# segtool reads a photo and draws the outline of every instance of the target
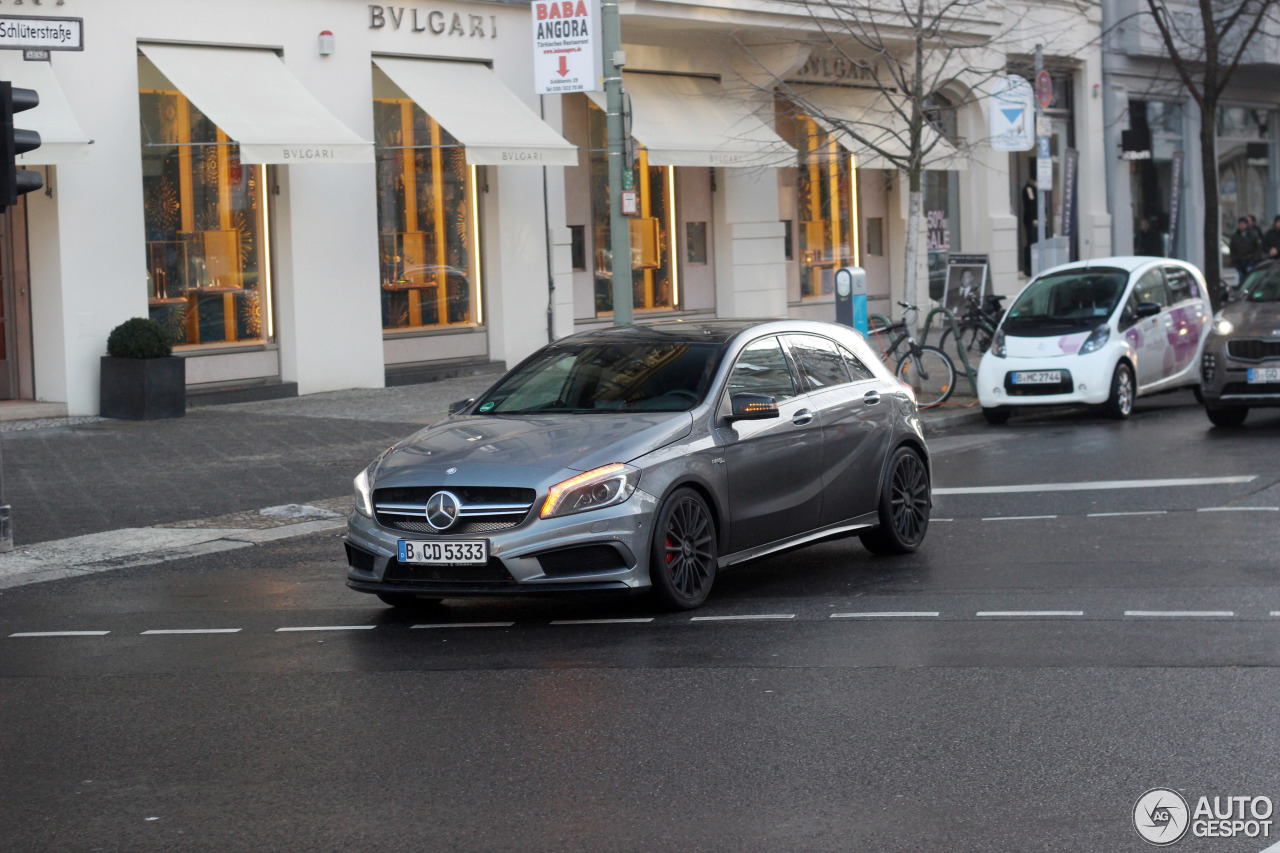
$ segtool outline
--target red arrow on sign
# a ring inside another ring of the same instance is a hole
[[[559,77],[563,78],[568,76],[568,72],[567,57],[562,54],[559,58]]]

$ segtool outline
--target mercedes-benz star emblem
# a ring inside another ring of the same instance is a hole
[[[444,531],[451,527],[456,521],[459,515],[461,506],[459,498],[449,491],[438,491],[429,497],[425,510],[426,520],[431,527],[438,531]]]

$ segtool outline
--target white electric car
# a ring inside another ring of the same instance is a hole
[[[1115,418],[1128,418],[1136,396],[1197,384],[1199,358],[1212,313],[1203,276],[1194,266],[1177,260],[1148,257],[1114,257],[1074,263],[1052,268],[1031,281],[1008,309],[979,368],[979,397],[986,419],[993,424],[1005,423],[1017,407],[1084,403],[1103,406]]]

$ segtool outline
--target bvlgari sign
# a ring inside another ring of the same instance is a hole
[[[493,15],[486,16],[443,11],[439,9],[369,4],[369,29],[388,29],[394,31],[403,30],[408,32],[433,35],[437,36],[492,39],[497,37],[497,17]]]

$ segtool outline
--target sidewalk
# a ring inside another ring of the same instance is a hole
[[[11,506],[16,551],[0,556],[0,588],[72,575],[174,559],[257,544],[285,537],[343,528],[350,503],[351,480],[374,456],[394,441],[445,416],[449,402],[478,395],[496,378],[483,376],[383,389],[343,391],[275,401],[192,408],[178,420],[134,422],[94,418],[60,418],[0,423],[5,494]],[[930,432],[980,420],[980,411],[971,400],[957,400],[921,414]]]

